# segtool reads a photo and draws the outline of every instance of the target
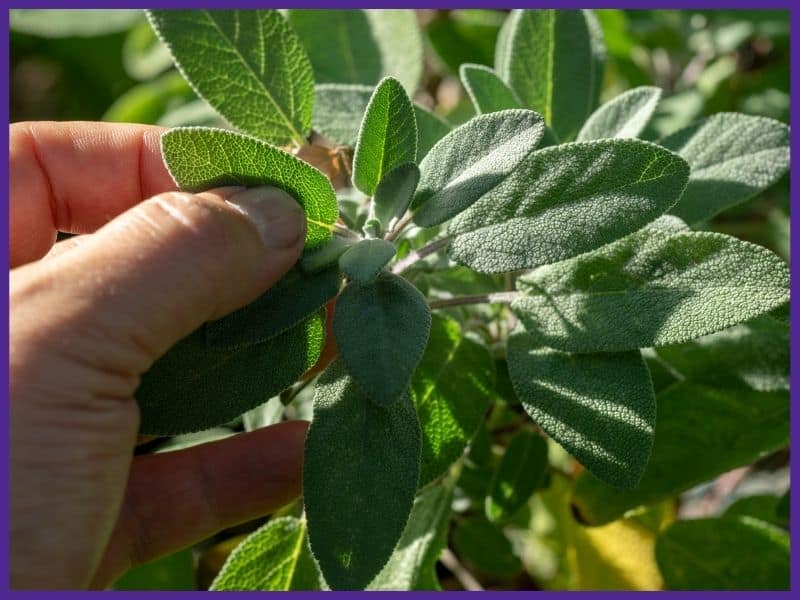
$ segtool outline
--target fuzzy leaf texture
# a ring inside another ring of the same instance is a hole
[[[494,379],[494,371],[490,353],[485,346],[463,335],[460,325],[455,320],[434,314],[428,344],[412,379],[411,386],[412,397],[421,423],[423,437],[420,480],[420,485],[425,485],[442,475],[460,457],[480,426],[491,401]]]
[[[342,277],[334,265],[312,276],[297,268],[291,270],[263,295],[250,304],[218,320],[206,324],[206,339],[210,346],[221,348],[233,348],[250,345],[265,341],[285,331],[318,310],[338,293]]]
[[[372,283],[379,274],[395,255],[395,248],[392,243],[382,239],[365,239],[350,247],[339,259],[339,265],[342,271],[351,281],[364,285]]]
[[[396,167],[383,177],[376,190],[371,207],[375,218],[380,222],[383,229],[388,231],[395,226],[397,220],[403,216],[409,207],[420,178],[420,171],[415,163],[404,163]]]
[[[355,381],[371,400],[384,407],[392,404],[406,392],[411,378],[427,344],[431,325],[431,313],[425,297],[408,281],[385,271],[369,284],[349,283],[337,299],[333,322],[333,330],[342,360]]]
[[[449,247],[450,257],[480,272],[493,273],[532,268],[566,259],[586,252],[630,234],[667,211],[679,198],[688,178],[688,165],[678,156],[654,144],[637,140],[601,140],[566,144],[539,150],[520,163],[506,180],[486,194],[449,224],[448,233],[455,236]]]
[[[307,55],[298,37],[277,10],[151,10],[146,12],[156,32],[168,47],[179,69],[198,94],[235,127],[262,140],[281,145],[291,142],[302,147],[310,130],[314,97],[312,68]]]
[[[587,12],[579,10],[518,10],[511,12],[499,36],[495,56],[495,70],[521,100],[524,106],[542,114],[549,129],[558,144],[573,139],[596,105],[603,74],[602,61],[598,59],[602,51],[602,41],[593,39]]]
[[[789,170],[789,129],[787,125],[769,118],[732,113],[719,113],[685,128],[661,140],[660,144],[680,154],[691,165],[691,174],[685,194],[671,212],[691,225],[709,219],[721,211],[740,203],[756,195],[774,183]]]
[[[372,196],[384,175],[402,163],[415,161],[417,152],[417,127],[412,103],[400,83],[392,78],[385,78],[378,84],[369,102],[360,127],[353,158],[353,182],[358,189],[368,196]]]
[[[389,407],[381,407],[368,400],[348,375],[342,362],[337,360],[322,375],[315,389],[314,416],[306,439],[303,485],[311,548],[331,589],[355,590],[365,588],[386,564],[402,534],[411,511],[419,477],[420,433],[418,420],[412,403],[407,393]]]
[[[653,443],[656,415],[656,406],[650,375],[639,351],[596,354],[571,354],[540,346],[535,338],[523,332],[516,332],[508,339],[508,366],[514,390],[531,418],[597,477],[613,486],[630,488],[636,485],[645,469]]]
[[[612,352],[684,342],[750,319],[783,304],[788,299],[789,271],[783,260],[765,248],[721,234],[706,232],[672,233],[646,228],[637,233],[588,254],[539,269],[519,278],[517,284],[524,296],[514,301],[512,307],[525,325],[526,330],[543,345],[571,352]]]
[[[162,435],[174,435],[202,430],[222,424],[263,403],[293,383],[302,374],[313,366],[319,357],[325,338],[325,319],[323,311],[266,341],[248,346],[232,348],[215,348],[207,345],[205,328],[200,328],[176,344],[145,373],[135,394],[141,413],[140,433]]]
[[[650,459],[642,479],[634,490],[619,489],[602,482],[588,472],[581,473],[576,480],[572,503],[582,520],[592,525],[602,525],[617,519],[631,509],[660,502],[735,468],[749,464],[787,445],[789,440],[789,394],[785,392],[760,392],[734,388],[721,389],[680,381],[657,396],[658,423]]]
[[[410,590],[439,589],[435,565],[447,541],[453,493],[452,487],[444,485],[435,485],[426,489],[416,497],[408,522],[393,554],[381,572],[368,586],[367,590]]]
[[[440,140],[420,163],[421,178],[412,203],[415,223],[423,227],[431,227],[445,222],[464,210],[507,179],[527,156],[532,153],[544,134],[544,125],[540,115],[529,110],[509,110],[475,117]]]
[[[338,208],[334,191],[327,177],[315,168],[291,155],[252,137],[218,129],[198,127],[172,129],[161,136],[162,153],[170,174],[182,189],[195,192],[228,185],[250,186],[271,185],[281,188],[295,198],[305,211],[307,221],[306,248],[314,247],[331,238],[331,227],[338,217]]]
[[[482,114],[509,109],[517,109],[522,108],[522,104],[515,94],[500,78],[494,70],[483,65],[473,64],[462,64],[459,69],[460,78],[477,114]]]
[[[309,550],[306,534],[306,521],[292,517],[282,517],[273,519],[248,536],[228,557],[210,587],[210,591],[264,591],[319,590],[319,572]]]
[[[527,503],[536,489],[542,485],[548,468],[548,457],[547,442],[543,436],[526,430],[520,430],[509,442],[499,465],[493,476],[485,504],[486,515],[489,520],[495,522],[503,522],[509,520]]]
[[[382,77],[391,76],[399,80],[410,95],[416,90],[422,71],[422,39],[414,12],[409,10],[323,10],[291,9],[287,11],[288,21],[302,41],[311,61],[316,83],[334,83],[375,85]]]
[[[662,95],[662,90],[656,87],[642,86],[627,91],[619,95],[596,110],[584,124],[577,137],[577,141],[584,141],[607,138],[636,138],[644,129],[652,117]]]
[[[739,517],[712,518],[676,521],[658,535],[654,554],[668,590],[788,590],[790,583],[789,533],[763,521],[746,516]]]

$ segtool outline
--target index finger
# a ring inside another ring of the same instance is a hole
[[[73,233],[91,233],[135,204],[157,193],[177,189],[161,158],[159,136],[165,129],[155,126],[85,122],[25,122],[11,124],[9,135],[9,173],[10,191],[9,206],[10,266],[14,267],[41,258],[53,245],[58,231]]]

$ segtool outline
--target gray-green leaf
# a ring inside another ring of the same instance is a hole
[[[493,69],[483,65],[471,64],[462,64],[459,69],[460,78],[472,102],[477,114],[481,114],[510,109],[522,108],[522,104],[515,94],[500,78]]]
[[[228,557],[209,589],[213,591],[265,591],[320,590],[319,572],[309,550],[306,534],[306,521],[292,517],[281,517],[270,521],[247,537]]]
[[[663,91],[658,87],[641,86],[622,93],[596,110],[584,124],[577,137],[577,141],[583,141],[606,138],[636,138],[644,129],[650,120],[657,106]]]
[[[494,379],[493,363],[488,349],[477,342],[464,336],[458,323],[451,319],[434,314],[428,344],[412,379],[411,388],[413,400],[421,423],[423,440],[421,466],[420,485],[425,485],[440,476],[460,457],[482,422],[491,399]]]
[[[402,163],[415,161],[417,150],[417,130],[415,116],[411,101],[400,83],[394,78],[385,78],[377,86],[369,102],[360,127],[353,160],[353,181],[357,188],[367,195],[372,196],[381,179],[394,168]]]
[[[515,393],[532,419],[598,478],[617,487],[634,487],[642,476],[652,449],[656,416],[656,405],[650,375],[639,351],[593,354],[571,354],[540,346],[533,337],[524,332],[516,332],[508,339],[508,366]]]
[[[599,140],[559,145],[539,150],[520,163],[510,176],[450,223],[448,233],[456,235],[449,247],[450,254],[456,261],[486,273],[504,272],[530,268],[566,259],[586,252],[630,234],[668,210],[679,198],[688,178],[688,165],[678,156],[654,144],[637,140]]]
[[[365,239],[350,247],[339,259],[339,265],[342,271],[351,281],[365,285],[372,283],[377,276],[394,256],[396,251],[394,246],[391,242],[381,239]]]
[[[232,124],[243,131],[264,140],[281,145],[292,141],[299,146],[303,145],[311,125],[313,101],[313,74],[308,57],[299,39],[285,20],[276,10],[151,10],[147,13],[154,28],[169,49],[178,67],[199,95]]]
[[[348,375],[341,361],[336,361],[324,373],[317,384],[314,401],[314,417],[306,440],[303,485],[311,548],[321,568],[326,581],[332,589],[363,589],[383,568],[401,536],[411,511],[419,477],[420,430],[414,407],[407,393],[389,407],[381,407],[368,400]]]
[[[399,165],[385,175],[377,187],[373,198],[372,207],[373,215],[380,223],[384,231],[388,231],[393,228],[397,220],[403,216],[409,207],[420,178],[420,171],[416,164],[410,162]]]
[[[558,143],[573,139],[594,108],[599,90],[599,82],[602,78],[602,62],[597,58],[600,54],[595,46],[603,43],[592,38],[586,11],[548,9],[544,10],[513,10],[498,39],[495,60],[495,70],[523,102],[524,106],[541,113]]]
[[[412,205],[415,223],[424,227],[430,227],[440,224],[460,213],[507,179],[527,156],[533,152],[544,132],[544,124],[540,115],[528,110],[509,110],[478,116],[452,131],[435,145],[420,164],[421,178]]]
[[[431,313],[425,297],[408,281],[385,271],[369,284],[351,283],[344,288],[337,301],[333,321],[333,330],[342,359],[353,378],[372,401],[387,407],[404,394],[427,343],[431,324]]]
[[[198,127],[172,129],[163,134],[161,138],[163,156],[172,177],[183,190],[200,191],[227,185],[252,186],[268,184],[281,188],[294,197],[304,209],[307,221],[306,248],[314,247],[331,238],[331,227],[338,217],[338,208],[334,191],[327,177],[315,168],[291,155],[252,137],[218,129]]]
[[[508,520],[527,503],[534,491],[542,484],[548,468],[548,453],[546,440],[541,435],[522,429],[509,442],[499,466],[494,474],[486,500],[485,506],[486,514],[490,521],[501,522]]]
[[[788,533],[761,520],[744,516],[676,521],[658,535],[655,548],[655,556],[667,590],[788,590],[790,582],[790,542]]]
[[[719,113],[685,128],[661,140],[660,144],[680,154],[691,165],[691,173],[687,189],[678,203],[671,212],[691,224],[706,220],[723,210],[751,198],[777,181],[789,169],[789,129],[787,125],[769,118],[732,113]]]

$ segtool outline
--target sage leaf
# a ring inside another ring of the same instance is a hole
[[[125,31],[142,19],[142,11],[129,9],[106,10],[72,9],[61,10],[53,9],[9,9],[8,14],[10,30],[44,38],[95,37]]]
[[[637,140],[601,140],[566,144],[538,150],[522,161],[506,180],[486,194],[449,224],[448,233],[455,236],[448,249],[450,256],[458,262],[484,273],[505,272],[536,267],[562,260],[587,252],[634,232],[668,210],[679,198],[688,178],[688,166],[680,157],[653,144]]]
[[[420,485],[425,485],[442,475],[460,457],[480,426],[491,401],[494,379],[494,371],[490,353],[486,347],[464,335],[458,323],[449,318],[434,314],[428,344],[412,378],[411,387],[412,398],[421,423],[423,440],[422,444]]]
[[[781,527],[788,527],[790,523],[788,519],[779,514],[778,509],[781,500],[781,496],[767,494],[762,495],[743,496],[728,506],[723,515],[725,517],[738,517],[742,516],[751,517]]]
[[[781,259],[765,248],[721,234],[706,232],[669,233],[646,227],[637,233],[585,255],[538,269],[518,279],[517,285],[524,295],[513,302],[512,307],[524,323],[526,330],[544,345],[571,352],[611,352],[679,343],[721,330],[769,311],[788,300],[789,269]]]
[[[230,123],[244,132],[266,141],[281,145],[291,142],[298,146],[304,145],[311,126],[313,99],[313,73],[308,57],[299,39],[280,13],[275,10],[148,10],[147,14],[157,34],[169,49],[177,66],[198,94],[220,113]]]
[[[446,544],[453,493],[452,486],[439,484],[428,488],[420,493],[416,498],[406,526],[394,552],[381,572],[368,586],[367,590],[414,590],[439,589],[435,568],[438,558]]]
[[[409,207],[420,178],[420,171],[415,163],[403,163],[393,169],[383,177],[376,189],[372,204],[373,215],[380,223],[384,231],[388,231],[393,228],[397,220],[403,216]]]
[[[787,392],[757,392],[746,389],[720,389],[682,381],[673,385],[657,396],[658,423],[650,459],[644,474],[636,489],[630,490],[619,489],[604,483],[588,472],[581,473],[576,480],[572,501],[575,510],[583,522],[593,525],[602,525],[617,519],[631,509],[658,503],[735,468],[748,464],[787,445],[789,440],[789,396]]]
[[[508,339],[508,366],[514,390],[526,411],[534,421],[598,478],[613,486],[631,488],[638,483],[647,464],[653,443],[656,415],[656,406],[650,375],[639,351],[596,354],[571,354],[540,346],[534,338],[523,332],[516,332]]]
[[[675,521],[657,536],[655,555],[667,589],[674,590],[788,590],[790,583],[790,542],[788,533],[763,521],[746,516],[734,518],[730,517]]]
[[[407,392],[390,407],[381,407],[368,400],[348,375],[342,362],[337,360],[322,375],[316,387],[314,401],[314,415],[306,440],[303,485],[311,548],[331,589],[364,589],[386,564],[402,534],[411,511],[419,477],[420,433],[418,420]]]
[[[360,127],[353,158],[353,181],[357,188],[368,196],[372,196],[383,176],[402,163],[415,161],[417,149],[417,130],[413,106],[402,86],[395,78],[385,78],[377,86],[369,102]]]
[[[790,520],[790,490],[787,490],[781,497],[776,508],[776,512],[778,519],[784,522],[788,523]]]
[[[749,199],[773,184],[789,170],[789,129],[787,125],[769,118],[732,113],[719,113],[689,126],[659,141],[661,145],[676,152],[686,159],[691,167],[689,183],[681,199],[671,212],[692,225],[709,219],[721,211]]]
[[[244,347],[230,348],[215,348],[207,344],[205,328],[200,328],[176,344],[144,373],[135,395],[141,414],[140,433],[156,435],[173,435],[204,430],[222,424],[263,403],[296,381],[298,377],[315,364],[324,345],[325,331],[324,309],[315,315],[267,341]]]
[[[545,10],[512,10],[499,35],[495,58],[495,70],[521,100],[524,106],[542,114],[557,144],[573,139],[593,110],[596,103],[602,78],[601,41],[593,39],[586,11],[549,9]]]
[[[499,526],[489,522],[483,515],[468,518],[462,521],[455,530],[453,536],[454,548],[460,557],[483,574],[502,579],[510,579],[520,571],[522,567],[519,559],[514,552],[512,545]]]
[[[421,161],[425,157],[435,144],[452,130],[451,125],[435,114],[414,103],[414,109],[418,133],[417,161]]]
[[[392,76],[398,79],[411,95],[416,90],[422,71],[422,40],[414,11],[408,10],[330,10],[289,9],[287,13],[288,21],[302,41],[307,51],[313,67],[315,81],[322,84],[333,83],[374,85],[383,77]]]
[[[526,430],[521,430],[509,442],[502,459],[493,477],[485,503],[486,514],[489,520],[495,522],[507,521],[527,503],[533,493],[543,483],[548,467],[548,457],[547,444],[543,436]]]
[[[193,127],[171,129],[161,136],[162,154],[172,177],[182,189],[195,192],[228,185],[250,186],[261,185],[272,185],[282,189],[294,197],[305,211],[307,221],[306,248],[314,247],[331,238],[331,227],[338,217],[338,209],[335,194],[327,177],[315,168],[287,153],[254,138],[228,131],[212,128]]]
[[[479,116],[455,129],[437,143],[420,163],[421,178],[412,203],[415,224],[425,227],[432,227],[450,219],[471,205],[506,179],[528,155],[532,153],[544,133],[544,125],[540,115],[528,110],[509,110]]]
[[[395,248],[392,243],[382,239],[365,239],[350,247],[339,259],[339,265],[342,271],[351,281],[365,285],[372,283],[377,276],[395,255]]]
[[[607,138],[636,138],[644,129],[650,120],[657,106],[663,91],[658,87],[642,86],[624,92],[599,108],[590,116],[578,134],[577,141],[583,141]]]
[[[252,303],[218,320],[206,324],[206,338],[209,346],[233,349],[265,341],[287,330],[317,311],[338,293],[342,277],[334,265],[312,276],[297,268],[292,269],[271,288]]]
[[[111,591],[127,591],[152,590],[157,585],[159,591],[195,591],[197,588],[196,567],[191,547],[176,552],[134,567],[129,570],[112,584]]]
[[[431,324],[431,313],[425,297],[408,281],[385,271],[369,284],[351,283],[344,288],[337,301],[333,321],[333,330],[341,357],[352,377],[371,400],[382,406],[388,406],[404,394],[427,343]]]
[[[460,78],[471,100],[477,114],[481,114],[510,109],[522,108],[522,104],[511,89],[503,82],[493,69],[483,65],[471,64],[462,64],[459,69]]]
[[[306,521],[292,517],[279,517],[271,520],[251,534],[230,554],[209,588],[212,591],[265,591],[320,590],[320,575],[309,550],[306,533]]]
[[[354,238],[335,236],[320,246],[316,248],[304,251],[299,263],[301,270],[308,274],[316,274],[324,271],[333,265],[337,264],[340,257],[358,241]]]

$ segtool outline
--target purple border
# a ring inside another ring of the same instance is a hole
[[[520,8],[548,7],[569,8],[678,9],[783,9],[791,12],[790,38],[800,35],[800,11],[791,0],[697,0],[635,1],[625,0],[611,0],[606,2],[563,0],[540,3],[503,0],[496,2],[485,0],[405,0],[375,1],[335,0],[329,3],[322,0],[286,1],[278,3],[282,7],[317,8]],[[4,11],[0,43],[3,70],[2,87],[4,98],[2,105],[2,117],[7,123],[9,112],[9,65],[8,8],[222,8],[265,8],[269,1],[242,0],[225,2],[202,0],[154,0],[150,2],[84,0],[27,2],[17,0],[2,3]],[[2,512],[3,537],[0,543],[0,589],[4,594],[8,589],[8,412],[4,409],[0,414],[4,439],[1,449],[3,479],[0,494],[0,508]],[[799,383],[800,356],[794,351],[800,338],[791,327],[791,382],[793,387]],[[711,594],[734,594],[740,597],[760,598],[764,592],[662,592],[662,594],[704,598]],[[794,534],[798,528],[800,501],[796,493],[792,497],[790,532]],[[791,588],[800,588],[799,559],[792,553]],[[790,83],[792,100],[800,97],[800,76],[793,76]],[[53,592],[8,592],[9,595],[31,597],[52,597]],[[792,65],[800,65],[800,44],[791,42],[791,61]],[[794,153],[800,147],[800,134],[794,127],[791,131],[791,146]],[[800,201],[800,192],[793,186],[790,192],[792,214]],[[792,409],[791,416],[792,442],[797,431],[800,415]],[[56,594],[75,598],[86,597],[94,592],[55,592]],[[794,302],[791,307],[791,320],[793,324],[800,318],[800,308]],[[796,101],[792,101],[790,111],[791,121],[796,123],[799,112]],[[2,162],[2,178],[8,191],[8,160]],[[588,592],[600,598],[613,598],[622,592]],[[791,249],[791,262],[795,265],[800,257],[800,252],[793,243]],[[800,167],[793,161],[790,168],[791,177],[796,181]],[[154,592],[123,592],[129,597],[143,597]],[[2,362],[2,379],[8,382],[8,362]],[[155,592],[175,596],[204,593],[200,592]],[[3,201],[6,206],[2,217],[5,222],[8,218],[8,197],[4,194]],[[409,592],[418,597],[435,596],[436,592]],[[3,320],[1,333],[8,339],[8,320]],[[8,265],[8,243],[3,243],[2,248],[4,259]],[[484,592],[490,595],[530,593],[529,592]],[[296,597],[309,596],[317,592],[291,592]],[[789,468],[793,479],[798,468],[793,461]],[[330,592],[335,595],[347,596],[358,592]],[[569,592],[536,592],[550,596]],[[3,128],[4,139],[8,138],[8,129]],[[792,269],[792,291],[794,292],[794,269]],[[627,592],[627,594],[640,595],[648,592]],[[787,595],[792,592],[773,592],[772,594]],[[2,232],[8,236],[8,222]],[[4,344],[3,352],[8,354],[8,344]],[[5,305],[7,294],[2,299]]]

